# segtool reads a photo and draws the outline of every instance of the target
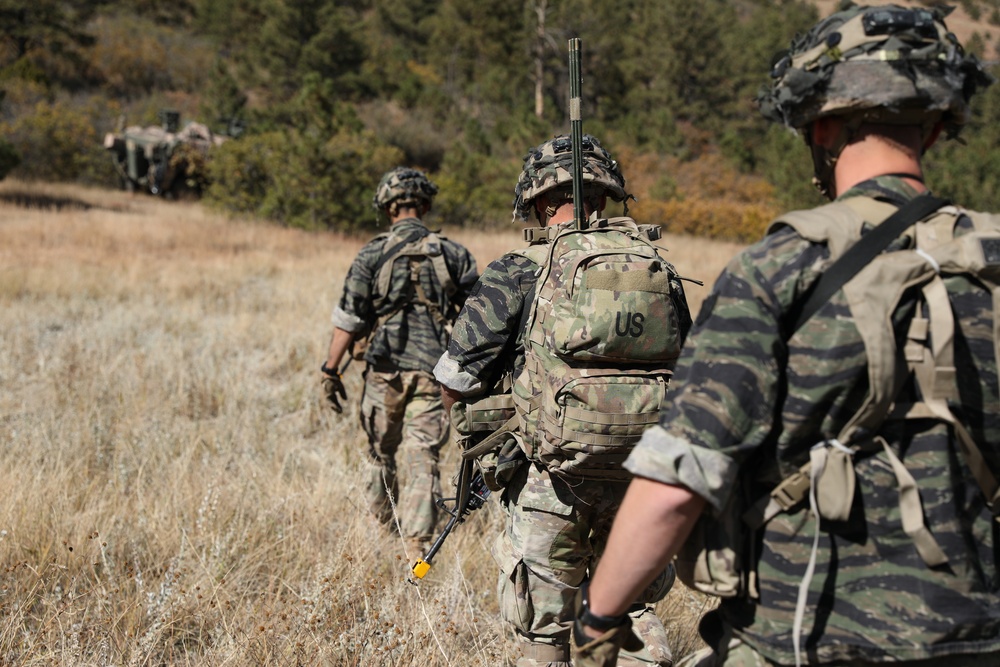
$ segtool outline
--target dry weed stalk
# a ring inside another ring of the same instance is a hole
[[[362,510],[367,450],[354,413],[338,420],[318,402],[317,371],[329,334],[329,316],[348,266],[363,240],[302,232],[208,215],[200,206],[67,186],[45,186],[15,182],[0,182],[0,315],[5,344],[0,349],[0,539],[0,663],[60,665],[499,665],[508,661],[497,616],[494,566],[487,552],[500,524],[500,510],[492,503],[449,541],[431,576],[417,588],[406,581],[414,554],[404,554],[402,541],[381,530]],[[711,281],[731,252],[729,247],[672,238],[670,257],[686,275]],[[660,607],[680,650],[693,646],[693,625],[703,603],[676,590]],[[502,234],[454,232],[485,263],[519,242],[514,229]],[[355,400],[360,392],[359,367],[348,372],[348,391]],[[455,452],[450,450],[443,470],[454,470]],[[704,294],[693,288],[690,300],[699,303]]]

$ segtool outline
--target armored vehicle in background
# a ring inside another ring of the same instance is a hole
[[[180,114],[175,111],[165,111],[161,113],[162,126],[129,126],[116,133],[107,133],[103,146],[112,154],[114,166],[123,188],[129,191],[146,191],[154,195],[169,197],[200,194],[206,184],[206,159],[210,150],[228,140],[229,136],[214,133],[203,123],[189,122],[180,130]]]

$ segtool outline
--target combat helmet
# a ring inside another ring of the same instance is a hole
[[[949,31],[944,21],[951,7],[909,8],[893,5],[861,7],[846,1],[839,11],[816,24],[808,33],[795,37],[789,50],[779,55],[771,71],[771,83],[758,96],[759,109],[766,118],[803,132],[809,143],[808,125],[818,118],[835,115],[848,117],[847,131],[831,154],[821,156],[813,149],[820,189],[827,188],[838,155],[862,122],[922,126],[925,139],[940,121],[948,137],[956,137],[969,118],[969,101],[978,89],[993,82],[973,55],[966,54],[955,35]]]
[[[429,180],[423,172],[415,169],[404,167],[397,167],[385,173],[377,186],[372,203],[373,208],[378,212],[386,211],[393,215],[393,210],[401,205],[409,205],[417,207],[423,204],[430,205],[438,191],[437,186]]]
[[[525,157],[522,171],[515,189],[513,205],[513,221],[528,222],[534,206],[534,200],[542,193],[562,189],[571,200],[572,172],[572,145],[569,135],[560,135],[531,149]],[[631,197],[625,190],[625,180],[617,163],[595,137],[585,134],[582,139],[584,196],[605,195],[621,203]]]

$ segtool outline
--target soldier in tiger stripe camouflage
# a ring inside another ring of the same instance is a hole
[[[332,316],[334,330],[327,357],[321,369],[325,395],[332,409],[341,413],[346,394],[340,375],[341,361],[357,341],[365,341],[363,357],[366,364],[360,416],[374,462],[366,488],[369,510],[384,524],[394,524],[396,507],[399,525],[409,551],[421,554],[436,530],[438,511],[436,501],[441,496],[438,463],[441,449],[448,438],[448,420],[432,370],[447,345],[452,322],[479,277],[475,261],[467,248],[428,229],[420,218],[428,212],[438,188],[419,170],[400,167],[386,173],[377,187],[372,206],[392,222],[389,232],[380,234],[362,248],[352,264],[345,279],[342,297]]]
[[[942,414],[918,413],[911,408],[934,401],[917,374],[905,372],[917,337],[920,293],[908,291],[884,326],[899,333],[899,352],[889,357],[899,392],[883,421],[853,431],[856,442],[839,443],[879,380],[855,308],[842,285],[800,328],[792,326],[810,291],[844,249],[823,238],[807,238],[798,231],[829,223],[828,212],[848,201],[896,208],[927,192],[920,158],[942,131],[954,137],[968,118],[970,96],[991,82],[974,57],[966,54],[944,24],[946,10],[894,6],[858,7],[849,4],[818,24],[775,63],[771,83],[758,98],[764,115],[799,130],[813,154],[817,186],[834,202],[819,210],[795,212],[779,218],[766,237],[734,258],[714,286],[683,350],[659,426],[648,430],[624,466],[636,475],[619,512],[603,559],[580,606],[573,647],[577,666],[614,666],[619,644],[632,641],[623,612],[654,573],[679,552],[702,514],[719,517],[734,502],[732,516],[745,518],[757,499],[776,501],[768,492],[829,446],[847,451],[856,486],[839,488],[851,511],[834,521],[815,500],[824,470],[816,471],[811,490],[759,527],[749,540],[757,555],[747,566],[756,576],[754,589],[726,599],[701,621],[700,632],[710,648],[683,660],[684,667],[764,667],[774,665],[957,667],[1000,664],[1000,547],[993,504],[959,440],[966,431],[994,479],[1000,469],[1000,393],[998,389],[996,299],[986,285],[963,274],[942,275],[955,327],[953,370],[936,378],[958,390]],[[955,239],[971,232],[974,219],[998,228],[1000,218],[950,209]],[[919,242],[919,223],[893,240],[876,259],[907,252]],[[917,517],[907,516],[903,498],[915,485],[919,494]],[[929,559],[918,543],[929,534],[942,552]],[[861,240],[880,223],[862,218]],[[934,345],[952,344],[936,331],[929,332]],[[954,415],[953,426],[939,414]]]

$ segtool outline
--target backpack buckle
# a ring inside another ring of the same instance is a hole
[[[773,502],[779,506],[782,511],[787,511],[803,500],[806,496],[810,487],[810,477],[801,468],[784,480],[771,492],[770,496]]]

